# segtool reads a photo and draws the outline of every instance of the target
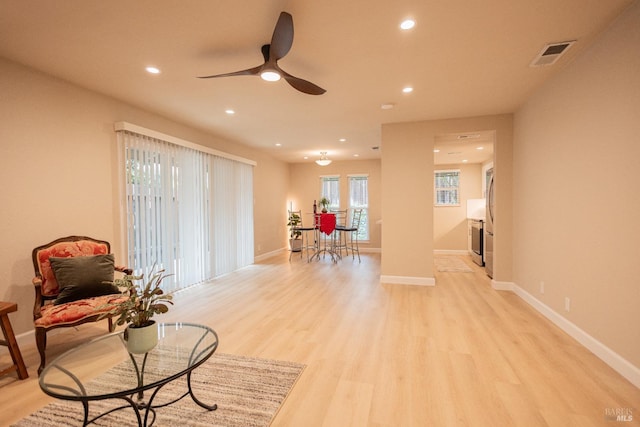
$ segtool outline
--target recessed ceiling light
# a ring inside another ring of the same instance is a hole
[[[465,159],[461,161],[464,163],[469,162],[467,161],[469,160]]]
[[[394,103],[384,103],[381,105],[381,109],[386,110],[393,109],[395,105]]]
[[[402,90],[403,93],[411,93],[413,91],[413,87],[412,87],[406,86],[408,87],[404,87]]]
[[[482,150],[485,148],[481,146],[480,146],[475,148],[478,150]]]
[[[277,147],[281,147],[283,145],[280,143],[275,143],[276,148]]]
[[[400,24],[400,28],[404,30],[408,30],[413,28],[415,25],[415,21],[412,19],[406,19]]]
[[[353,157],[359,157],[359,154],[354,154]]]
[[[235,114],[235,111],[232,109],[226,109],[225,112],[226,114],[231,115]]]
[[[433,151],[434,153],[438,153],[441,151],[438,149],[434,149]]]
[[[304,156],[303,159],[305,159],[305,160],[309,158],[308,156]]]
[[[346,138],[340,138],[339,141],[342,142],[346,142]]]
[[[159,74],[160,72],[161,71],[157,68],[152,66],[148,66],[147,68],[146,66],[146,71],[152,74]]]

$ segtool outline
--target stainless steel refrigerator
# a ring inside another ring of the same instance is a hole
[[[494,231],[495,192],[494,185],[494,178],[493,167],[487,171],[487,177],[488,185],[487,183],[486,208],[486,218],[484,226],[484,261],[486,274],[493,279],[493,263],[494,251],[493,247]]]

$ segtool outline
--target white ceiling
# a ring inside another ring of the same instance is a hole
[[[232,0],[0,0],[0,56],[225,138],[262,149],[287,162],[313,161],[325,150],[333,160],[379,158],[381,149],[381,124],[386,123],[473,116],[514,112],[540,84],[558,71],[588,46],[632,0],[405,0],[399,3],[387,0]],[[201,80],[194,77],[229,72],[261,65],[260,46],[268,43],[281,10],[293,14],[295,33],[292,50],[278,63],[285,71],[323,87],[328,92],[317,97],[300,93],[284,82],[268,83],[251,76]],[[535,68],[528,65],[547,43],[578,40],[555,65]],[[399,31],[400,20],[412,16],[418,23],[412,31]],[[151,64],[163,71],[155,76],[144,71]],[[453,152],[466,146],[454,135],[447,138],[458,144]],[[405,84],[415,87],[412,94],[401,93]],[[381,110],[382,103],[394,103],[394,109]],[[475,154],[476,140],[464,150]],[[232,117],[223,112],[230,107],[237,112]]]
[[[478,163],[483,163],[493,159],[494,147],[494,131],[477,131],[479,132],[449,134],[436,136],[434,142],[434,164],[439,165],[467,163],[469,164]]]

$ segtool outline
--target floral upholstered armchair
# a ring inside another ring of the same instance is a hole
[[[45,366],[46,333],[54,329],[64,327],[73,327],[84,323],[97,321],[105,318],[104,313],[113,310],[114,306],[127,298],[112,284],[115,270],[130,275],[131,269],[115,265],[109,242],[98,240],[84,236],[71,236],[58,239],[34,249],[32,254],[35,276],[32,282],[35,287],[35,300],[33,313],[36,342],[41,361],[38,371],[39,375]],[[108,317],[109,331],[113,332],[115,326],[110,316]]]

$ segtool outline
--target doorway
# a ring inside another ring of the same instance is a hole
[[[471,238],[468,217],[479,217],[482,213],[476,213],[476,208],[479,204],[483,213],[485,204],[480,201],[486,196],[486,171],[493,166],[495,139],[495,131],[478,131],[476,132],[452,133],[436,135],[434,139],[434,170],[436,174],[440,171],[453,171],[458,173],[458,187],[456,203],[445,205],[434,203],[433,228],[433,240],[434,253],[467,254],[471,247]],[[473,213],[468,212],[468,206],[473,208]]]

